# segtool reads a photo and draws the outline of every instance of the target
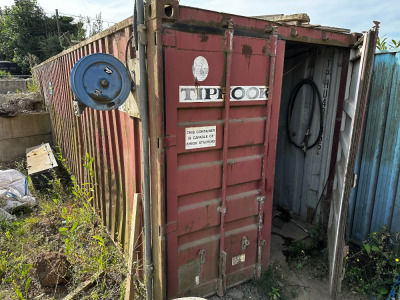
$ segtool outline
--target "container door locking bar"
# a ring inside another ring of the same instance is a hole
[[[218,280],[217,295],[221,297],[223,296],[226,290],[226,264],[227,254],[225,251],[225,228],[226,204],[227,193],[228,153],[229,120],[230,104],[230,86],[231,70],[233,46],[233,24],[231,19],[224,21],[223,25],[227,28],[225,32],[225,57],[226,61],[225,66],[226,66],[225,73],[225,91],[224,95],[225,111],[224,133],[223,146],[223,158],[222,181],[222,202],[219,208],[220,216],[220,239],[219,262],[219,275]]]
[[[277,27],[273,25],[272,30],[272,34],[270,29],[266,29],[266,33],[269,38],[268,53],[270,57],[269,72],[269,99],[267,103],[268,107],[267,112],[265,129],[264,152],[264,156],[262,161],[261,188],[260,196],[257,197],[258,205],[258,237],[257,252],[256,275],[257,279],[261,277],[262,269],[263,254],[266,242],[263,238],[262,232],[263,228],[264,216],[264,206],[266,198],[266,182],[267,164],[269,144],[270,135],[271,119],[272,115],[271,114],[274,94],[273,94],[275,82],[276,57],[277,53],[277,44],[278,40],[277,33]]]

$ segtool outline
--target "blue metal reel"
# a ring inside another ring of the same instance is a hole
[[[118,59],[111,55],[102,53],[94,53],[86,56],[80,59],[74,66],[71,72],[70,80],[72,89],[77,99],[83,106],[87,106],[98,110],[107,111],[117,108],[125,102],[129,95],[131,87],[131,83],[128,71],[122,63]]]

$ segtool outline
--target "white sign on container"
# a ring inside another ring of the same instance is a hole
[[[185,149],[194,149],[212,147],[216,146],[216,126],[208,126],[204,127],[195,127],[185,128]]]

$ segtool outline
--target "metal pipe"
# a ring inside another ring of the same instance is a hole
[[[227,173],[228,145],[229,128],[230,96],[230,89],[231,67],[232,62],[233,40],[233,27],[232,20],[227,20],[228,30],[227,28],[225,37],[226,41],[225,48],[226,53],[225,88],[225,95],[224,99],[225,103],[225,121],[224,126],[223,149],[223,164],[222,187],[222,201],[221,206],[217,209],[220,213],[220,247],[218,289],[217,293],[221,298],[224,294],[226,289],[226,258],[227,254],[224,249],[225,249],[224,243],[225,237],[225,219],[227,204],[226,206],[227,190]]]
[[[139,54],[140,89],[139,94],[140,103],[139,107],[142,129],[142,141],[143,191],[142,189],[144,205],[144,225],[145,247],[145,279],[147,298],[149,300],[153,299],[152,290],[153,265],[152,260],[151,237],[151,224],[150,201],[150,184],[149,151],[149,127],[148,104],[148,88],[146,66],[146,60],[145,47],[146,41],[144,40],[144,5],[143,0],[136,0],[137,26],[138,27],[133,30],[143,34],[139,34],[138,50]]]
[[[261,189],[261,193],[257,200],[258,200],[259,209],[258,216],[258,236],[257,255],[256,274],[257,278],[261,278],[262,268],[262,250],[265,244],[262,233],[263,226],[264,212],[264,205],[266,198],[266,182],[267,164],[271,124],[273,96],[275,80],[276,59],[277,49],[277,27],[273,27],[272,33],[270,37],[269,54],[270,58],[269,73],[269,77],[267,113],[265,131],[264,152],[262,170]],[[270,198],[269,201],[273,201]]]

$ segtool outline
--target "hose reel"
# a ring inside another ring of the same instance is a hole
[[[127,99],[131,90],[131,82],[129,73],[121,61],[111,55],[103,53],[95,53],[83,57],[75,64],[71,72],[70,79],[71,87],[76,97],[74,104],[74,111],[76,115],[80,115],[87,106],[97,110],[106,111],[115,109],[122,105]]]

